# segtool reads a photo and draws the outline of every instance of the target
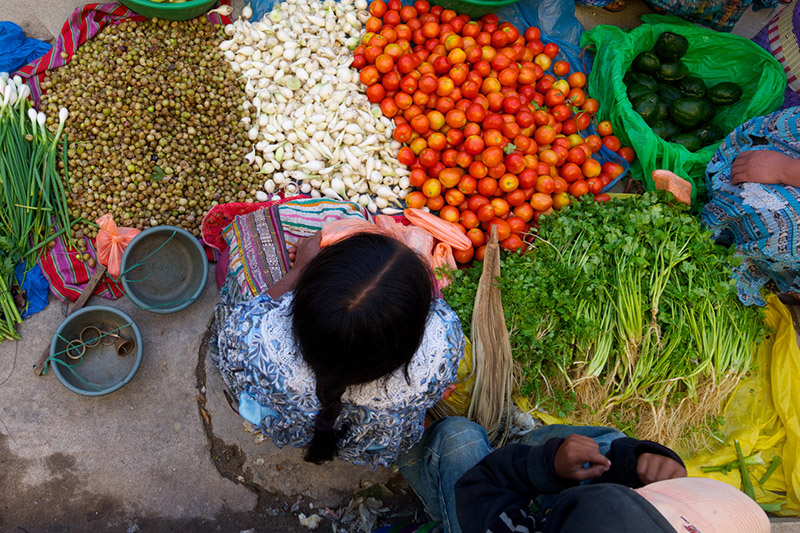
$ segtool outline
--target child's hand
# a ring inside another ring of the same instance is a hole
[[[647,453],[642,453],[637,460],[637,473],[641,481],[645,485],[659,481],[676,478],[686,477],[687,473],[685,468],[679,463],[673,459],[662,455]]]
[[[559,446],[554,459],[554,469],[557,476],[565,480],[580,481],[596,478],[607,472],[611,464],[609,460],[599,452],[598,444],[591,438],[582,435],[572,434]]]

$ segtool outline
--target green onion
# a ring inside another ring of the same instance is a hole
[[[40,249],[55,238],[62,238],[67,244],[71,243],[71,225],[66,203],[66,194],[56,166],[60,157],[66,166],[66,138],[63,151],[57,154],[56,149],[68,115],[64,108],[59,114],[59,128],[54,136],[45,127],[46,116],[32,108],[29,100],[30,90],[21,80],[11,79],[0,72],[0,91],[2,98],[0,105],[0,338],[17,338],[16,325],[22,321],[13,295],[20,290],[14,272],[16,266],[22,261],[25,273],[35,266]]]

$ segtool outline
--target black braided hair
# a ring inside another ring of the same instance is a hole
[[[314,371],[317,383],[317,394],[321,407],[316,417],[313,437],[305,458],[308,462],[322,463],[335,457],[340,432],[334,429],[342,406],[342,396],[348,386],[370,382],[389,375],[401,367],[406,368],[422,340],[433,291],[431,274],[425,262],[413,251],[397,240],[379,234],[358,234],[325,248],[305,267],[296,285],[292,309],[294,334],[304,359]]]

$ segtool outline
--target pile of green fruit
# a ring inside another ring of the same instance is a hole
[[[737,103],[742,95],[742,88],[733,82],[721,82],[709,88],[701,77],[693,76],[681,59],[689,50],[689,42],[684,36],[671,32],[664,32],[658,38],[652,50],[641,52],[634,60],[624,79],[633,108],[658,135],[668,141],[682,145],[692,152],[722,139],[726,133],[711,122],[723,107]]]

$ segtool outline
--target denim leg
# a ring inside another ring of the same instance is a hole
[[[522,442],[531,446],[542,444],[552,438],[565,438],[572,434],[576,434],[586,436],[595,440],[598,444],[600,454],[605,455],[610,449],[611,441],[627,436],[619,430],[613,428],[600,426],[575,426],[559,424],[554,424],[541,427],[524,436]]]
[[[420,497],[429,513],[434,519],[442,520],[445,533],[461,533],[456,511],[454,485],[464,474],[491,451],[485,430],[480,426],[462,417],[451,417],[438,420],[426,429],[421,440],[397,461],[397,466],[416,494]]]

